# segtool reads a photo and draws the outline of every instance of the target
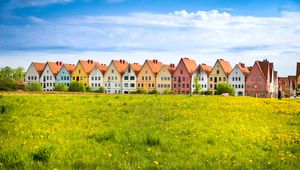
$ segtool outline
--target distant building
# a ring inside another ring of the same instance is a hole
[[[243,63],[238,63],[240,64],[236,64],[235,66],[232,70],[228,77],[228,84],[230,84],[235,90],[235,96],[244,96],[245,94],[245,92],[246,84],[245,84],[247,76],[249,75],[250,71]]]
[[[40,80],[40,82],[44,91],[52,91],[55,86],[56,81],[56,77],[59,71],[63,65],[63,63],[61,62],[47,62],[45,67],[42,73]]]
[[[25,77],[25,83],[27,84],[40,83],[40,76],[41,76],[46,65],[46,63],[44,63],[32,62],[26,72]]]
[[[134,64],[128,64],[128,65],[124,74],[122,78],[122,92],[123,94],[127,94],[131,92],[133,92],[137,90],[137,76],[139,72],[141,69],[142,65],[141,65],[137,63],[132,63]]]
[[[297,96],[300,96],[300,62],[297,62],[296,71],[296,92]]]
[[[89,76],[89,86],[90,86],[92,90],[97,90],[101,87],[104,87],[104,75],[107,69],[107,66],[105,64],[101,64],[97,63],[92,70]]]
[[[87,87],[89,84],[89,76],[92,70],[95,66],[95,65],[99,63],[92,61],[94,60],[86,60],[88,61],[83,60],[79,60],[73,72],[72,73],[72,81],[76,81],[81,82]]]
[[[212,67],[203,63],[201,65],[200,63],[195,72],[199,79],[199,83],[202,91],[205,92],[203,91],[208,91],[208,83],[209,75],[212,69]],[[194,85],[193,88],[194,89],[195,89]]]
[[[112,60],[107,69],[104,75],[104,79],[105,93],[118,94],[120,94],[122,90],[122,79],[124,72],[125,74],[126,69],[128,66],[128,62],[124,60],[120,59],[122,60]]]
[[[75,66],[76,65],[70,64],[63,64],[63,65],[59,71],[56,77],[56,84],[62,84],[68,87],[69,87],[71,81],[71,77],[73,70],[74,72]]]
[[[167,90],[171,91],[172,81],[173,75],[176,68],[174,64],[171,64],[169,65],[166,64],[162,66],[156,77],[156,89],[160,94],[164,93],[165,90]]]

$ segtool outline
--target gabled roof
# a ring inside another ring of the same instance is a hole
[[[134,64],[129,64],[131,68],[136,75],[138,74],[142,67],[143,66],[137,63],[132,63]]]
[[[69,73],[69,74],[73,74],[72,73],[75,69],[75,65],[73,64],[63,64],[63,68],[64,66]],[[61,69],[62,69],[62,68],[61,67]]]
[[[181,60],[185,66],[187,70],[191,77],[193,75],[197,68],[197,64],[196,64],[195,60],[194,60],[187,58],[181,58]]]
[[[163,63],[159,61],[154,59],[155,60],[146,60],[144,64],[148,63],[149,66],[151,70],[154,74],[154,75],[158,75],[157,74],[160,70],[163,64],[161,64]]]
[[[128,62],[125,60],[112,60],[112,62],[115,66],[118,72],[122,75],[124,74],[126,69],[128,66]]]
[[[212,66],[207,65],[204,63],[203,63],[197,67],[200,67],[198,68],[203,70],[202,71],[203,71],[208,75],[209,75],[212,69]],[[198,70],[200,71],[202,70]]]
[[[46,63],[32,62],[33,65],[37,72],[38,72],[38,73],[40,77],[46,65]]]
[[[63,63],[61,62],[48,62],[46,63],[50,66],[49,67],[51,70],[54,76],[56,76],[63,65]]]
[[[90,73],[95,66],[98,62],[94,62],[93,60],[86,60],[88,61],[84,60],[79,60],[79,62],[82,66],[84,70],[87,74],[91,74]]]
[[[108,68],[105,64],[101,64],[97,63],[94,68],[96,68],[104,75]]]
[[[300,73],[300,62],[297,62],[296,75],[297,79],[299,77]]]
[[[174,73],[176,69],[176,68],[175,64],[169,64],[171,65],[165,64],[164,63],[164,67],[168,70],[172,77]]]
[[[232,70],[232,68],[229,62],[222,59],[218,59],[217,61],[217,63],[218,61],[226,75],[228,76]]]
[[[256,62],[258,65],[264,76],[265,80],[268,80],[268,76],[269,78],[268,74],[270,66],[270,64],[268,60],[264,60],[262,61],[256,61]]]
[[[240,63],[238,64],[237,65],[237,66],[244,75],[246,78],[250,73],[250,72],[247,66],[246,67],[244,63]]]

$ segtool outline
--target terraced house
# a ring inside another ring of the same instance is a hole
[[[137,77],[137,84],[138,84],[137,88],[140,89],[144,89],[148,91],[149,92],[156,89],[156,77],[163,64],[159,61],[155,59],[151,60],[146,60],[142,66],[142,67]]]
[[[56,77],[56,84],[62,84],[68,87],[69,87],[71,80],[71,75],[75,68],[75,65],[71,64],[63,64],[63,65],[59,71]]]
[[[228,77],[230,73],[232,70],[232,68],[229,62],[224,60],[225,59],[218,59],[212,69],[209,75],[209,79],[208,83],[209,85],[208,90],[213,94],[215,94],[216,90],[217,90],[218,84],[223,83],[227,83],[228,81]]]
[[[200,86],[202,91],[208,91],[208,78],[210,73],[212,69],[212,67],[203,63],[201,65],[200,63],[196,70],[197,75],[199,79]]]
[[[264,61],[257,61],[255,62],[251,71],[246,80],[246,95],[248,96],[261,97],[274,97],[274,90],[274,85],[271,85],[274,83],[274,79],[271,77],[274,77],[273,68],[273,63],[271,63],[267,60],[262,60]]]
[[[188,94],[192,93],[193,81],[193,77],[195,72],[197,68],[197,65],[195,61],[191,59],[187,58],[181,58],[174,72],[172,84],[172,90],[176,92],[178,94]]]
[[[25,77],[25,83],[27,84],[40,83],[40,77],[42,74],[46,64],[45,63],[33,62],[32,62],[26,72]]]
[[[47,62],[40,79],[40,82],[44,91],[52,91],[55,86],[56,78],[57,75],[59,71],[63,65],[63,64],[64,63],[56,61],[58,62]]]
[[[122,93],[124,94],[128,94],[128,93],[136,91],[137,87],[136,81],[137,77],[138,74],[141,69],[142,65],[141,65],[137,63],[132,63],[134,64],[128,64],[128,67],[127,67],[122,79],[123,79],[122,84]]]
[[[122,60],[112,60],[107,69],[107,70],[104,75],[104,80],[105,92],[107,93],[120,94],[122,90],[122,77],[125,72],[125,71],[128,66],[128,62],[124,60],[120,59]]]
[[[172,82],[173,76],[175,69],[176,69],[175,64],[169,64],[171,65],[164,64],[161,68],[156,77],[156,89],[160,94],[164,93],[165,90],[171,91]]]
[[[246,79],[250,72],[249,68],[244,65],[246,64],[242,63],[238,63],[240,64],[236,64],[229,75],[228,80],[228,84],[230,84],[235,90],[235,96],[243,96],[245,95],[245,91],[246,85],[245,86]]]
[[[88,61],[83,60],[79,60],[73,72],[72,73],[72,81],[79,81],[83,83],[84,83],[85,86],[88,86],[89,82],[89,75],[96,64],[98,64],[99,63],[92,61],[94,60],[86,60]]]
[[[296,68],[296,94],[299,95],[300,95],[300,62],[298,62]]]
[[[98,90],[100,86],[101,87],[104,87],[104,75],[107,69],[107,66],[105,64],[101,64],[97,63],[92,70],[89,76],[89,85],[92,89],[93,90]]]

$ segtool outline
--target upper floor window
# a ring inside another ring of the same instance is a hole
[[[226,81],[226,77],[223,77],[223,81]]]
[[[131,75],[130,80],[135,80],[135,78],[136,77],[132,76]]]
[[[176,77],[174,77],[174,81],[176,81]]]
[[[114,70],[112,68],[111,73],[114,73]]]
[[[128,71],[128,73],[131,73],[131,70],[129,66]]]
[[[128,80],[128,76],[124,76],[124,80]]]
[[[219,74],[219,70],[216,70],[216,73]]]
[[[180,70],[180,74],[183,74],[183,70]]]
[[[78,70],[79,75],[81,72],[81,70]]]

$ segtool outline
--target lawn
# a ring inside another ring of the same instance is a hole
[[[47,94],[0,94],[0,169],[123,169],[275,169],[300,169],[300,99],[259,99],[247,97],[190,96],[176,95],[123,95]]]

